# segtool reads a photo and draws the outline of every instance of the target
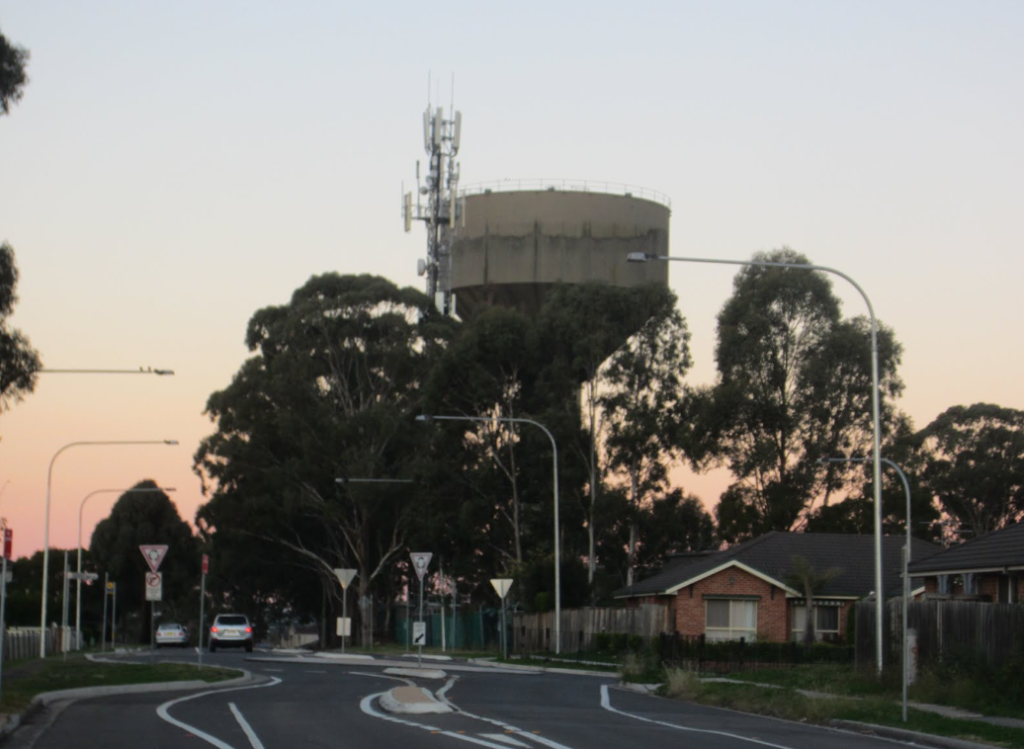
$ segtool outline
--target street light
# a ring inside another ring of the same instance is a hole
[[[905,549],[903,557],[903,600],[902,605],[903,642],[902,677],[902,716],[903,722],[907,722],[907,708],[909,672],[908,624],[909,586],[908,566],[911,560],[911,530],[912,526],[911,515],[911,494],[908,480],[902,469],[892,460],[882,457],[880,461],[893,468],[898,474],[904,487],[906,500],[906,536]],[[858,458],[822,458],[817,461],[822,464],[830,462],[867,463],[872,459],[860,457]],[[881,596],[876,602],[876,607],[881,608]]]
[[[174,492],[176,488],[164,488],[160,487],[152,488],[142,487],[144,488],[118,489],[99,489],[89,493],[81,500],[78,515],[78,533],[76,595],[76,614],[75,619],[76,649],[81,649],[81,631],[80,627],[81,607],[82,559],[82,522],[84,506],[90,497],[102,493],[142,493],[165,492]]]
[[[136,369],[54,369],[44,368],[37,370],[37,373],[44,374],[152,374],[160,376],[172,376],[175,374],[174,370],[148,367]]]
[[[627,255],[627,262],[646,262],[652,260],[745,266],[789,268],[832,273],[846,280],[859,292],[867,306],[871,323],[872,405],[873,435],[874,526],[875,584],[878,600],[883,600],[882,580],[881,466],[880,449],[881,435],[880,422],[877,323],[871,301],[859,284],[846,274],[834,268],[804,263],[794,263],[763,261],[746,261],[659,255],[652,253],[634,252]],[[876,667],[880,676],[883,666],[883,655],[882,646],[883,624],[881,605],[876,607]]]
[[[531,424],[540,428],[547,436],[551,442],[553,453],[554,538],[555,612],[554,632],[555,650],[556,655],[560,654],[561,634],[561,621],[560,544],[558,460],[557,446],[553,435],[543,424],[531,419],[515,417],[488,417],[466,416],[432,415],[417,415],[415,421],[428,422],[433,420],[466,421],[482,423],[490,422],[523,423]]]
[[[41,618],[39,632],[39,658],[45,658],[45,635],[47,612],[48,573],[49,549],[49,530],[51,495],[52,473],[54,464],[57,458],[66,450],[76,446],[131,445],[178,445],[178,440],[148,440],[144,441],[78,441],[69,443],[60,448],[51,459],[48,470],[45,509],[44,538],[44,552],[42,577]]]

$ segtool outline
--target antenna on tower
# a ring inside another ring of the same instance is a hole
[[[417,197],[414,207],[411,193],[403,193],[402,207],[405,230],[410,232],[412,220],[424,221],[427,229],[427,257],[418,261],[418,273],[427,277],[427,292],[440,312],[445,315],[454,314],[451,286],[451,245],[460,207],[457,197],[460,168],[456,159],[461,139],[461,112],[454,111],[454,96],[452,90],[451,119],[445,119],[443,107],[434,108],[430,94],[431,78],[428,72],[428,103],[422,117],[424,151],[429,155],[425,183],[421,184],[420,163],[416,164]]]

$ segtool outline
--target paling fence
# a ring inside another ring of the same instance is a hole
[[[588,607],[561,611],[561,651],[565,653],[582,652],[596,649],[596,640],[598,634],[621,634],[642,638],[646,641],[653,641],[663,633],[672,629],[671,616],[668,608],[661,605],[643,605],[638,607],[620,608]],[[521,654],[554,652],[555,616],[554,612],[538,613],[517,613],[508,617],[511,631],[510,652]]]
[[[938,661],[956,659],[995,666],[1010,659],[1024,657],[1024,604],[998,604],[974,601],[929,600],[910,603],[908,607],[908,629],[917,633],[916,660],[919,667]],[[858,666],[867,667],[875,664],[875,602],[860,602],[856,608],[856,661]],[[903,636],[902,625],[902,602],[897,599],[886,603],[883,612],[883,658],[886,664],[897,665],[901,662]]]

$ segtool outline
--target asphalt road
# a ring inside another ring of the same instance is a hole
[[[443,679],[425,679],[383,672],[395,662],[311,658],[275,660],[261,654],[227,653],[204,654],[204,663],[238,666],[264,678],[243,687],[94,698],[54,707],[11,736],[5,749],[88,747],[92,749],[206,749],[289,749],[306,746],[357,749],[437,747],[441,749],[528,747],[534,749],[755,749],[762,746],[784,749],[876,749],[894,742],[668,700],[618,689],[613,678],[550,673],[505,673],[487,668],[460,669],[456,664],[423,663],[446,671]],[[381,707],[378,695],[408,683],[424,687],[455,710],[446,714],[390,713]],[[159,654],[161,658],[195,660],[195,655]]]

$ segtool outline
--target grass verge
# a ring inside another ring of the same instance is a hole
[[[238,677],[238,670],[205,666],[200,670],[193,664],[161,663],[126,663],[94,662],[77,653],[65,660],[61,657],[15,662],[3,666],[0,713],[10,714],[23,712],[36,695],[46,692],[75,688],[198,680],[212,683]]]
[[[692,672],[668,670],[663,689],[663,695],[698,703],[797,721],[826,725],[833,719],[854,721],[967,740],[985,742],[1011,749],[1024,749],[1024,730],[992,725],[978,721],[950,718],[912,709],[908,711],[908,721],[903,723],[900,704],[892,699],[876,696],[855,698],[849,695],[819,698],[802,695],[791,687],[769,688],[748,684],[709,682],[700,681]],[[806,683],[801,683],[799,688],[814,689]]]

